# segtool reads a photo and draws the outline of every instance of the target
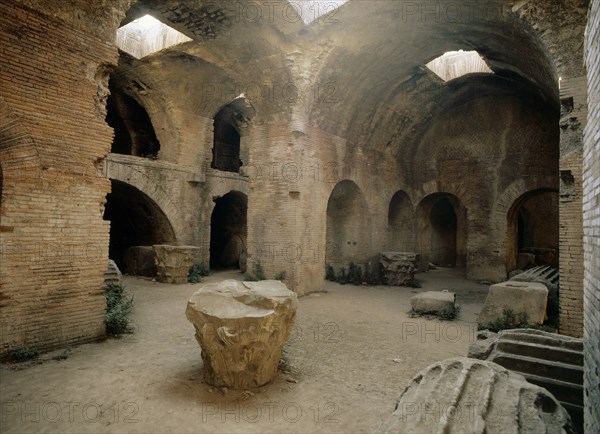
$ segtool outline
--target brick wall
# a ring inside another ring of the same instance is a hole
[[[583,207],[584,211],[584,263],[585,267],[584,284],[584,312],[585,366],[584,371],[585,395],[585,432],[600,432],[600,348],[598,344],[600,340],[600,89],[600,2],[592,1],[586,35],[586,61],[588,72],[588,123],[585,134],[584,157]]]
[[[103,335],[105,302],[102,292],[103,277],[107,264],[109,223],[102,220],[103,205],[111,184],[99,174],[102,159],[110,149],[112,131],[104,122],[106,75],[117,59],[117,52],[114,46],[82,31],[6,0],[2,0],[0,19],[0,111],[0,163],[3,169],[3,185],[1,211],[0,290],[0,354],[15,345],[49,348],[93,340]]]

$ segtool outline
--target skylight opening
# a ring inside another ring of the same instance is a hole
[[[297,0],[290,3],[290,4],[300,16],[303,22],[307,25],[313,22],[318,21],[321,16],[331,13],[339,8],[349,0]],[[333,16],[331,20],[336,20]]]
[[[117,30],[116,43],[120,49],[138,59],[170,47],[193,40],[182,33],[168,26],[150,15],[146,15],[120,28]]]
[[[467,74],[478,73],[494,73],[482,57],[477,51],[466,51],[460,50],[447,52],[425,65],[439,77],[446,82]]]

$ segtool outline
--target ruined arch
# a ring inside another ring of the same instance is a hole
[[[426,271],[430,262],[440,266],[461,268],[466,266],[467,253],[466,249],[467,237],[467,210],[460,200],[455,196],[449,193],[434,193],[424,198],[417,207],[417,227],[418,249],[421,256],[421,271]]]
[[[367,261],[371,252],[370,221],[368,206],[363,193],[355,182],[348,180],[337,183],[330,195],[328,202],[326,216],[326,263],[335,267],[346,267],[351,262],[359,264]]]
[[[110,127],[114,128],[114,136],[111,151],[112,153],[136,156],[157,159],[160,148],[160,143],[157,137],[151,120],[145,108],[133,98],[125,93],[117,89],[114,83],[114,80],[110,80],[111,93],[107,101],[107,114],[106,121]]]
[[[215,205],[211,215],[210,258],[210,264],[211,268],[239,268],[244,270],[244,258],[246,253],[247,237],[247,221],[248,199],[246,194],[238,191],[232,191],[220,197],[214,199]]]
[[[506,260],[507,274],[518,268],[526,268],[533,265],[550,265],[558,268],[559,228],[558,190],[549,188],[543,188],[528,191],[516,199],[507,213],[507,255]],[[528,265],[524,257],[519,261],[519,253],[535,255],[535,262]]]
[[[128,248],[135,246],[150,246],[156,244],[176,244],[177,242],[174,229],[167,216],[157,203],[142,191],[131,185],[117,180],[111,180],[112,190],[107,196],[107,201],[104,214],[104,220],[111,221],[109,249],[109,257],[115,261],[119,267],[127,271],[124,260],[124,255]]]
[[[242,138],[251,120],[255,114],[255,110],[245,97],[239,97],[219,109],[213,118],[213,137],[212,160],[211,167],[218,170],[229,172],[240,173],[240,167],[244,164],[241,146]]]
[[[411,199],[405,191],[398,191],[392,198],[389,205],[388,216],[388,244],[387,248],[392,251],[414,251],[415,247],[415,214]]]

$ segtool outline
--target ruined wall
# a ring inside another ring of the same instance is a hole
[[[10,1],[3,0],[0,18],[0,37],[4,43],[0,47],[0,163],[4,172],[1,210],[0,293],[0,354],[17,345],[46,348],[89,341],[104,335],[105,300],[102,294],[103,275],[107,266],[109,224],[102,221],[103,205],[111,183],[100,174],[102,158],[109,152],[113,131],[104,123],[108,72],[117,59],[117,52],[112,44],[75,26],[44,15]]]
[[[585,406],[584,422],[586,432],[600,432],[600,371],[600,349],[597,344],[600,340],[600,135],[600,2],[593,1],[590,11],[586,36],[586,62],[588,73],[588,101],[589,107],[588,122],[585,134],[584,153],[583,193],[584,225],[584,264],[585,268],[584,283],[584,346],[585,360],[584,364]]]

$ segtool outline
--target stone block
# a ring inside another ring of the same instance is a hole
[[[484,306],[479,316],[479,324],[484,325],[496,320],[502,318],[504,309],[507,308],[513,311],[516,316],[523,314],[527,315],[528,322],[531,324],[542,324],[547,317],[546,314],[548,295],[548,290],[545,285],[538,282],[525,282],[507,281],[490,286],[489,292]]]
[[[419,254],[407,252],[383,252],[380,256],[381,271],[384,284],[392,286],[400,286],[405,285],[408,281],[413,280],[415,275],[420,258]]]
[[[201,347],[205,381],[213,386],[240,389],[259,387],[269,382],[275,377],[283,346],[289,337],[297,309],[297,296],[279,281],[241,282],[233,280],[227,280],[219,283],[203,285],[190,299],[186,311],[186,316],[196,329],[196,338]]]
[[[525,270],[527,269],[535,266],[536,262],[535,263],[536,258],[535,254],[531,253],[525,253],[521,252],[517,254],[517,268],[520,270]]]
[[[189,271],[200,248],[192,246],[181,246],[159,245],[154,245],[153,247],[155,254],[155,260],[157,271],[156,276],[158,281],[163,283],[178,284],[183,284],[188,282]]]
[[[411,304],[413,311],[421,313],[427,313],[436,314],[455,309],[455,304],[456,294],[452,292],[434,291],[429,291],[427,292],[419,293],[411,298]]]
[[[120,286],[122,283],[122,274],[113,260],[108,260],[108,268],[105,274],[104,279],[104,287],[113,286]]]
[[[155,253],[152,246],[134,246],[127,249],[124,253],[124,257],[123,259],[125,267],[125,272],[131,275],[149,277],[154,277],[156,274]]]
[[[381,433],[485,433],[489,434],[510,433],[530,434],[539,433],[575,433],[574,428],[568,413],[550,393],[543,388],[526,381],[524,377],[508,370],[493,362],[464,358],[455,358],[435,363],[419,373],[401,395],[391,416],[384,421],[376,432]]]

